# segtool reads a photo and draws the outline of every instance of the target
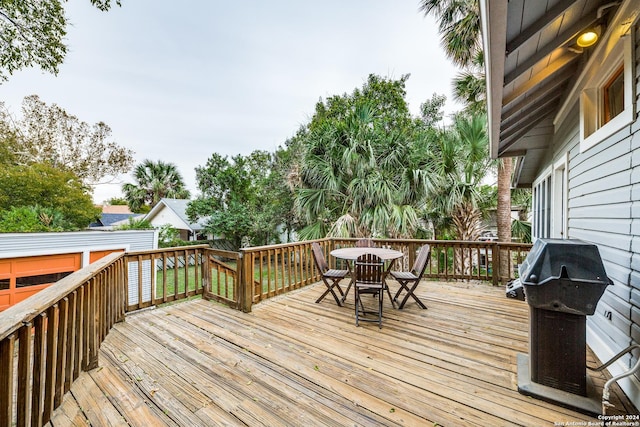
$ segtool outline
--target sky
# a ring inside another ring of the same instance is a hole
[[[462,108],[452,101],[451,81],[458,70],[444,57],[434,19],[419,12],[419,0],[328,0],[312,2],[296,0],[253,0],[233,1],[211,0],[168,1],[164,0],[122,0],[122,6],[100,13],[88,0],[74,0],[64,3],[70,23],[66,40],[69,50],[57,76],[34,69],[20,70],[0,85],[0,99],[13,115],[19,117],[23,98],[36,93],[46,104],[56,104],[89,124],[102,121],[112,128],[111,140],[134,151],[136,164],[146,159],[176,164],[192,196],[196,196],[195,167],[204,166],[211,154],[218,153],[224,156],[247,155],[255,150],[274,151],[311,119],[317,100],[354,91],[362,86],[369,74],[396,79],[410,73],[406,86],[409,111],[418,116],[420,104],[436,93],[447,95],[446,113],[451,113]],[[94,187],[93,198],[96,203],[122,196],[121,185],[125,182],[134,182],[130,174],[124,174],[113,183]]]

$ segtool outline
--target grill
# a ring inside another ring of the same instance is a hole
[[[509,286],[513,289],[523,288],[524,296],[530,308],[530,339],[527,378],[520,378],[522,374],[519,369],[519,390],[526,394],[549,400],[546,388],[563,391],[580,396],[588,397],[588,389],[586,369],[586,316],[594,314],[599,300],[611,281],[607,276],[597,246],[580,240],[539,239],[533,246],[528,256],[519,269],[520,279]],[[572,407],[572,403],[558,402],[567,406]]]

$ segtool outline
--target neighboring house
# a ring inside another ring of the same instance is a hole
[[[71,273],[84,267],[113,252],[123,252],[158,249],[158,231],[152,230],[95,231],[32,233],[0,233],[0,311],[6,309],[56,282]],[[130,274],[130,288],[129,297],[137,299],[138,274]],[[143,277],[143,288],[150,294],[150,280]],[[129,271],[136,272],[133,266]]]
[[[189,241],[198,240],[202,237],[201,233],[205,225],[203,221],[195,222],[189,221],[186,212],[190,200],[184,199],[178,199],[162,198],[151,210],[145,217],[156,229],[168,224],[179,231],[181,240]]]
[[[606,361],[631,344],[640,343],[640,120],[637,115],[640,108],[640,31],[638,20],[640,4],[639,0],[609,1],[579,0],[572,1],[506,0],[480,0],[487,78],[491,153],[493,157],[515,157],[514,184],[519,187],[530,187],[533,191],[533,236],[582,239],[597,244],[608,275],[613,281],[600,300],[594,315],[587,319],[587,342],[601,361]],[[639,409],[640,387],[639,373],[618,382]],[[608,368],[614,376],[626,371],[636,362],[638,351],[635,357],[626,356]],[[593,29],[600,38],[594,46],[578,41],[578,36],[586,29]]]
[[[89,225],[89,229],[111,229],[119,225],[128,223],[129,218],[135,218],[142,215],[138,214],[132,213],[127,205],[101,205],[102,213],[99,219]]]

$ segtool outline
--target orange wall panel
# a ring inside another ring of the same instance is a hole
[[[124,252],[124,249],[119,249],[115,250],[111,250],[95,251],[90,253],[89,262],[90,263],[92,263],[100,259],[109,254],[117,252]]]
[[[8,259],[0,261],[0,280],[4,279],[6,288],[6,279],[9,279],[9,289],[0,289],[0,311],[9,307],[48,287],[60,277],[80,269],[82,257],[81,253],[39,256]]]
[[[74,271],[79,269],[81,264],[81,253],[73,254],[51,255],[44,256],[30,257],[15,259],[15,268],[14,272],[17,277],[22,277],[26,276],[68,271]]]

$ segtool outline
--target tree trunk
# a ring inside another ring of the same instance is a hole
[[[513,166],[513,158],[506,157],[499,160],[497,185],[498,187],[497,219],[498,239],[501,242],[511,242],[511,178]],[[510,266],[510,262],[507,251],[502,251],[500,255],[499,277],[501,282],[504,283],[509,280],[510,274],[509,270]]]
[[[482,216],[480,211],[469,203],[462,205],[458,205],[454,210],[452,219],[456,230],[457,239],[464,241],[476,241],[480,237],[482,228],[481,220]],[[472,271],[472,256],[471,251],[459,248],[454,250],[454,267],[455,265],[454,274],[470,275]]]

